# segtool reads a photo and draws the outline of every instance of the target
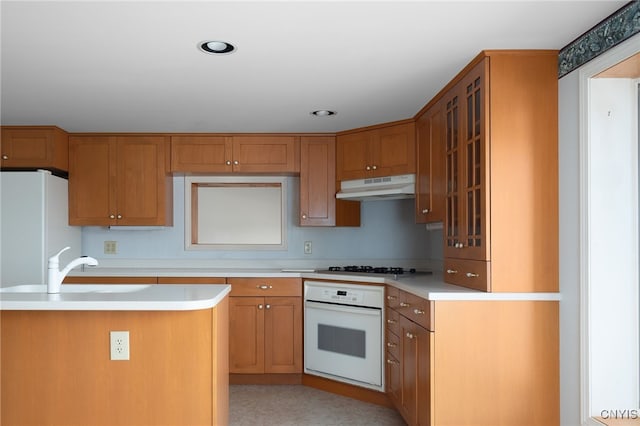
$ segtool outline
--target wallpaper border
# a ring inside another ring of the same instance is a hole
[[[558,64],[558,78],[562,77],[634,35],[640,32],[640,1],[636,0],[630,2],[608,17],[578,38],[560,50]]]

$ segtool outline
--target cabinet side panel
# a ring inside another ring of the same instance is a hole
[[[457,425],[478,424],[491,425],[550,426],[559,424],[559,319],[558,302],[542,301],[450,301],[436,302],[435,313],[438,326],[434,336],[434,366],[433,377],[434,425]]]
[[[491,231],[492,291],[558,291],[558,117],[557,55],[550,54],[510,55],[491,56],[491,221],[493,225]]]

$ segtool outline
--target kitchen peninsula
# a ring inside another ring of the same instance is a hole
[[[186,278],[183,285],[154,286],[140,285],[130,286],[64,285],[61,294],[48,295],[45,288],[5,288],[0,292],[2,412],[0,422],[4,425],[116,425],[169,424],[212,425],[228,424],[228,285],[190,285]],[[110,331],[129,331],[130,343],[128,360],[110,360]]]

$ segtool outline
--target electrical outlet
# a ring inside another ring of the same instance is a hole
[[[129,331],[110,331],[110,360],[129,360],[130,353],[129,344]]]
[[[117,252],[117,241],[104,241],[104,254],[116,254]]]
[[[307,254],[312,254],[312,242],[310,241],[305,241],[304,244],[304,253]]]

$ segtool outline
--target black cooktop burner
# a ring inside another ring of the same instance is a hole
[[[385,267],[363,266],[349,265],[351,266],[330,266],[328,271],[338,271],[351,272],[366,273],[389,274],[395,274],[397,275],[407,273],[416,273],[416,268],[405,269],[401,267]]]

